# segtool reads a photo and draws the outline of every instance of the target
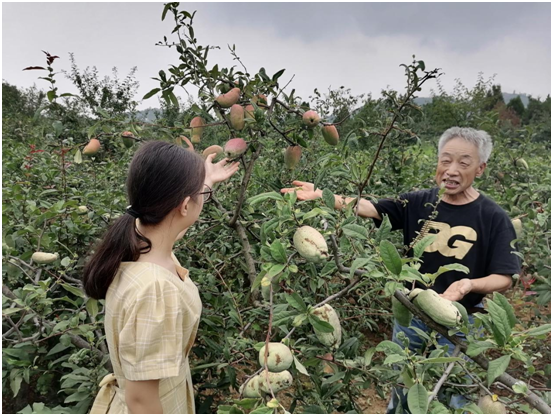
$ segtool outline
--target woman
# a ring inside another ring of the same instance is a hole
[[[230,177],[239,169],[239,163],[228,164],[226,159],[216,164],[211,163],[215,155],[210,155],[205,161],[196,154],[176,145],[160,141],[146,142],[135,154],[130,166],[126,185],[130,204],[125,214],[112,225],[85,266],[83,280],[83,285],[88,297],[105,300],[105,331],[114,373],[105,377],[92,409],[91,413],[194,413],[194,399],[188,357],[196,335],[202,307],[198,290],[172,252],[173,245],[198,218],[204,203],[211,195],[213,185]]]

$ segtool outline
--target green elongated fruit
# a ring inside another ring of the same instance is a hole
[[[325,141],[330,145],[335,146],[338,144],[339,140],[339,134],[335,126],[331,125],[332,126],[324,126],[322,129],[322,134]]]
[[[286,370],[281,372],[276,373],[272,372],[266,372],[265,370],[260,374],[258,375],[259,379],[258,384],[260,393],[264,393],[269,394],[271,390],[275,393],[284,389],[291,386],[293,381],[293,378],[290,372]],[[270,381],[270,389],[268,383]],[[266,373],[268,375],[266,378]]]
[[[520,218],[517,218],[512,220],[512,224],[515,230],[517,238],[521,238],[523,234],[523,227],[522,222]]]
[[[327,304],[315,309],[313,312],[313,314],[323,321],[330,323],[333,326],[334,330],[332,333],[327,333],[319,331],[315,328],[315,333],[318,339],[323,345],[337,349],[341,343],[341,334],[342,334],[340,322],[339,317],[337,313],[329,304]]]
[[[301,256],[308,261],[316,263],[324,260],[328,258],[328,246],[322,234],[312,227],[308,226],[302,226],[296,230],[293,238],[294,246]]]
[[[241,138],[233,138],[226,143],[224,147],[224,151],[227,158],[231,159],[235,159],[241,155],[246,151],[248,146],[246,142]]]
[[[296,146],[289,146],[286,150],[284,154],[284,158],[285,164],[288,169],[295,169],[298,165],[300,161],[302,151],[300,146],[294,145]]]
[[[277,291],[278,291],[279,287],[278,283],[276,281],[274,282],[266,276],[262,278],[261,285],[261,291],[263,299],[268,302],[270,301],[270,289],[272,285],[273,291],[273,297]]]
[[[419,288],[415,288],[410,291],[408,296],[410,301],[414,302],[413,301],[416,296],[422,292],[423,292],[423,289]]]
[[[277,342],[272,342],[268,344],[268,348],[267,367],[270,372],[278,373],[287,370],[291,365],[293,361],[293,357],[291,352],[287,345]],[[261,366],[265,367],[265,356],[266,346],[263,346],[259,352],[259,362]]]
[[[201,117],[197,116],[192,119],[190,123],[190,126],[192,130],[192,143],[200,143],[201,136],[203,132],[205,123],[204,119]]]
[[[249,380],[240,387],[239,391],[242,396],[246,398],[260,398],[261,394],[259,390],[259,384],[260,376],[256,375]]]
[[[526,159],[521,158],[517,158],[515,162],[516,166],[524,170],[528,170],[529,169],[529,165],[528,164],[525,160]]]
[[[235,130],[239,130],[239,131],[243,129],[245,125],[244,116],[244,109],[241,105],[237,104],[235,104],[231,107],[230,112],[230,117],[229,115],[231,125]]]
[[[314,111],[313,110],[309,110],[304,113],[302,118],[303,122],[306,126],[311,128],[317,126],[321,120],[319,115]]]
[[[455,305],[450,301],[440,296],[433,289],[427,289],[418,294],[414,300],[414,304],[423,310],[431,318],[437,323],[447,327],[455,327],[461,322],[461,315]]]
[[[227,93],[219,95],[215,100],[221,107],[225,108],[229,108],[231,107],[239,101],[240,97],[240,89],[238,88],[233,88]]]
[[[205,158],[210,154],[215,153],[218,155],[223,153],[224,151],[222,147],[218,145],[212,145],[205,149],[202,153],[203,157]]]
[[[36,252],[31,257],[34,262],[38,264],[49,264],[54,262],[59,258],[59,254],[58,253]]]
[[[392,309],[394,317],[401,326],[408,327],[410,326],[413,315],[396,297],[392,295]],[[404,293],[408,292],[405,288]]]
[[[480,398],[478,403],[478,407],[482,410],[484,414],[507,414],[506,407],[502,403],[498,401],[494,401],[492,396],[487,395]]]

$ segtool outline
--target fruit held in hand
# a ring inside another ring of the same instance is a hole
[[[219,95],[215,100],[221,107],[225,108],[229,108],[238,102],[240,98],[240,89],[238,88],[233,88],[227,93]]]
[[[339,134],[335,126],[331,125],[332,126],[324,126],[322,129],[322,134],[325,141],[330,145],[335,146],[338,144],[339,140]]]
[[[281,343],[277,342],[272,342],[268,344],[268,349],[267,366],[269,371],[276,373],[281,372],[288,369],[291,365],[293,361],[293,357],[291,352],[289,348],[285,345]],[[259,362],[261,366],[265,367],[265,356],[266,346],[263,346],[259,352]]]
[[[327,347],[338,348],[341,343],[341,327],[339,317],[336,311],[328,304],[326,304],[314,310],[313,313],[315,315],[321,320],[327,322],[332,325],[334,329],[333,332],[323,332],[315,329],[315,333],[320,342]]]
[[[236,158],[243,154],[247,150],[248,144],[241,138],[233,138],[226,143],[224,147],[224,151],[227,158],[231,159],[231,160]]]
[[[289,146],[286,150],[284,154],[284,158],[285,164],[288,169],[295,169],[299,163],[301,156],[302,150],[301,152],[301,147],[296,145],[297,146]]]
[[[320,121],[321,120],[319,115],[314,111],[312,110],[308,110],[310,111],[306,111],[303,115],[303,123],[307,126],[311,128],[317,126]]]
[[[100,150],[101,146],[101,145],[98,139],[94,138],[89,141],[89,142],[84,148],[82,153],[85,155],[94,155]]]
[[[496,398],[496,400],[493,399],[498,397],[496,396],[494,397],[487,395],[480,398],[477,406],[481,409],[484,414],[507,414],[506,407],[500,402]]]
[[[423,310],[431,318],[437,323],[447,327],[455,327],[461,322],[461,314],[455,305],[450,301],[440,296],[433,289],[427,289],[419,293],[414,300],[414,304]]]
[[[40,264],[49,264],[54,262],[59,258],[59,254],[58,253],[36,252],[34,252],[31,258],[35,263]]]
[[[311,262],[319,262],[328,258],[328,246],[322,234],[312,227],[308,226],[302,226],[296,230],[293,238],[294,246],[300,255],[305,259]]]
[[[237,104],[236,104],[231,107],[230,112],[230,121],[231,125],[234,129],[239,131],[243,129],[245,125],[244,116],[244,109],[241,105]]]
[[[190,123],[190,126],[192,130],[192,143],[199,143],[204,129],[205,122],[203,118],[198,116],[192,119]]]
[[[210,146],[203,151],[202,154],[204,157],[205,158],[210,154],[214,153],[217,155],[221,154],[224,152],[222,147],[218,145],[213,145],[211,146]]]

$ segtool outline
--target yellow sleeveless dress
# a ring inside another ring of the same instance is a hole
[[[159,393],[164,414],[195,414],[194,395],[188,357],[196,336],[202,308],[201,300],[196,285],[191,281],[185,268],[181,267],[175,256],[173,256],[180,278],[165,268],[154,263],[142,262],[123,262],[106,295],[104,324],[109,351],[114,373],[106,376],[100,384],[100,388],[90,413],[129,414],[125,399],[125,380],[148,380],[159,379]]]

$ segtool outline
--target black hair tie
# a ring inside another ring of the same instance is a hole
[[[136,211],[133,209],[131,205],[129,205],[126,209],[126,213],[127,213],[133,217],[135,218],[139,218],[140,214]]]

